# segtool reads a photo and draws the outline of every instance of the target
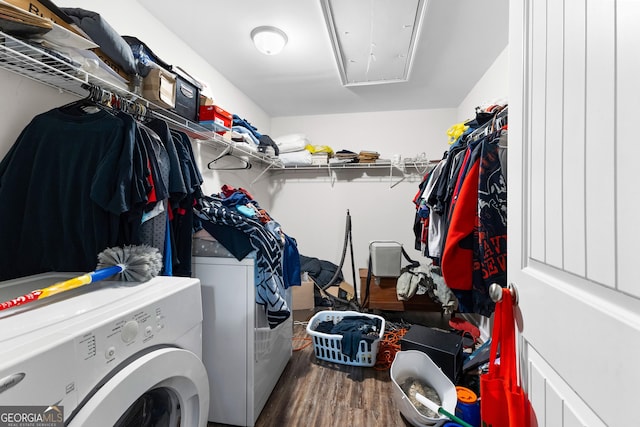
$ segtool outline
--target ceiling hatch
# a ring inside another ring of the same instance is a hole
[[[372,85],[408,81],[427,0],[321,0],[325,20],[331,40],[341,80],[344,86]]]

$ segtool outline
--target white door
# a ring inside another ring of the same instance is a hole
[[[510,0],[509,223],[509,280],[519,291],[520,353],[524,384],[533,406],[537,425],[552,427],[577,426],[640,426],[640,268],[640,0]]]

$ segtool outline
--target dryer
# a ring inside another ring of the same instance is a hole
[[[293,323],[292,316],[275,328],[270,329],[266,316],[264,306],[257,304],[255,285],[256,269],[255,260],[251,255],[240,261],[230,256],[224,256],[225,249],[208,250],[217,256],[197,256],[205,251],[200,248],[194,252],[193,263],[193,275],[201,280],[204,316],[203,329],[203,360],[209,376],[210,391],[209,422],[240,426],[254,426],[259,416],[292,355],[292,339]],[[287,290],[284,296],[291,307],[291,292]]]
[[[209,390],[207,374],[202,361],[202,313],[200,283],[197,278],[157,277],[145,283],[103,281],[5,311],[0,311],[0,408],[15,406],[56,406],[63,411],[65,426],[206,426],[209,400]],[[0,283],[0,300],[4,301],[71,277],[71,273],[47,273]]]

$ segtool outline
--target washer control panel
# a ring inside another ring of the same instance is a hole
[[[96,314],[93,322],[87,323],[87,327],[81,335],[76,330],[75,343],[76,360],[79,361],[77,381],[81,381],[87,387],[92,387],[108,372],[116,368],[128,358],[147,348],[158,345],[178,345],[179,339],[196,325],[201,325],[202,315],[200,287],[198,279],[189,279],[186,283],[166,285],[164,283],[155,285],[153,295],[139,296],[138,303],[129,300],[126,305],[129,310],[113,306],[109,313]]]

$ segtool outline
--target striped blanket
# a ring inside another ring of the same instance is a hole
[[[272,233],[272,227],[268,227],[257,221],[240,214],[233,208],[229,208],[211,200],[203,199],[199,209],[195,210],[196,215],[203,221],[207,221],[219,225],[227,226],[244,233],[249,239],[250,243],[256,254],[256,303],[264,306],[270,327],[274,328],[289,318],[291,312],[284,297],[285,286],[284,288],[282,267],[283,247],[283,242]]]

